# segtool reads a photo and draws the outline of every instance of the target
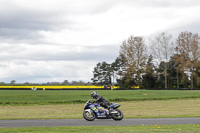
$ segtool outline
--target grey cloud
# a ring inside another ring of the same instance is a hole
[[[0,51],[0,61],[7,60],[21,59],[26,60],[44,61],[53,60],[67,61],[78,60],[89,60],[106,61],[108,60],[113,61],[118,56],[119,50],[119,45],[113,45],[95,46],[72,46],[74,45],[69,46],[65,46],[61,47],[52,45],[47,45],[44,47],[40,48],[40,47],[36,45],[31,47],[32,48],[27,48],[27,45],[20,45],[17,47],[12,47],[12,43],[10,46],[4,45]],[[77,50],[81,48],[81,51]],[[3,51],[7,50],[6,51],[6,52]]]
[[[39,31],[46,31],[59,30],[59,26],[61,29],[61,25],[65,25],[57,22],[53,22],[34,20],[34,18],[28,20],[26,19],[20,18],[22,19],[10,20],[6,21],[8,22],[2,22],[0,21],[0,38],[3,39],[7,39],[24,40],[29,40],[34,41],[34,39],[39,39],[42,37],[39,33]]]
[[[92,75],[92,70],[96,63],[95,61],[61,61],[57,60],[53,61],[37,61],[25,60],[21,60],[15,59],[17,60],[7,61],[2,61],[1,60],[0,65],[5,65],[0,68],[1,72],[0,82],[1,81],[10,83],[9,82],[14,79],[19,83],[30,82],[42,83],[40,82],[49,82],[53,81],[57,82],[61,82],[67,79],[70,81],[75,80],[89,81],[91,79]],[[79,77],[78,79],[76,78]]]
[[[0,39],[3,40],[7,40],[5,41],[12,40],[25,41],[26,39],[26,41],[30,40],[34,42],[34,39],[39,39],[41,36],[36,32],[38,31],[33,30],[29,30],[27,29],[21,30],[6,28],[0,28]]]
[[[29,59],[36,60],[61,60],[65,61],[80,60],[94,60],[101,61],[114,60],[118,55],[118,46],[110,45],[106,46],[106,45],[104,46],[99,46],[93,47],[81,46],[81,49],[84,49],[84,51],[80,51],[80,52],[75,49],[71,49],[70,51],[58,51],[53,53],[54,52],[36,53],[32,53],[29,55],[28,56]],[[31,55],[33,54],[34,56]],[[55,50],[56,51],[56,47]]]
[[[43,12],[43,13],[36,11],[22,10],[18,11],[18,10],[14,13],[10,14],[5,12],[5,13],[3,16],[1,13],[0,18],[0,38],[2,39],[6,39],[23,40],[30,40],[34,42],[37,38],[38,40],[43,37],[39,34],[39,31],[56,31],[68,26],[70,29],[70,26],[73,24],[68,20],[63,21],[62,19],[57,13],[53,12]]]
[[[185,26],[180,29],[182,29],[186,31],[190,31],[194,33],[199,33],[200,35],[200,20],[194,22],[192,22],[188,25]]]
[[[181,23],[183,24],[178,24],[173,27],[170,29],[168,29],[168,32],[172,32],[177,37],[180,32],[188,31],[194,33],[198,33],[200,36],[200,18],[199,20],[188,22],[190,23],[186,22],[187,23],[183,22]]]
[[[39,2],[35,2],[35,3],[32,1],[35,5],[30,9],[25,6],[18,4],[13,4],[10,2],[5,2],[1,5],[0,6],[6,6],[0,10],[0,39],[8,39],[12,40],[13,39],[17,41],[21,41],[30,40],[29,42],[38,40],[39,42],[42,37],[39,33],[39,31],[58,31],[63,29],[63,28],[72,30],[76,30],[76,24],[80,22],[78,22],[73,20],[70,20],[74,17],[86,15],[92,15],[101,13],[105,12],[111,8],[114,5],[113,2],[100,2],[98,5],[94,3],[92,4],[88,4],[80,0],[80,4],[76,2],[69,3],[61,1],[58,2],[63,3],[63,5],[60,4],[52,5],[55,4],[50,2],[51,5],[47,5],[50,4],[43,1]],[[52,9],[47,9],[48,6],[52,7]],[[60,8],[57,6],[61,6]]]

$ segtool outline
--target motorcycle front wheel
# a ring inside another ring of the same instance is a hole
[[[117,113],[113,113],[112,116],[113,119],[117,121],[124,119],[123,118],[123,112],[121,110],[117,109],[114,110],[118,112]]]
[[[84,119],[88,121],[92,121],[95,120],[96,117],[93,111],[84,111],[83,114]]]

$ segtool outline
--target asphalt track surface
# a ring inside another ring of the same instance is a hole
[[[4,128],[23,127],[48,127],[67,126],[119,126],[138,125],[143,125],[141,124],[148,125],[157,125],[155,124],[162,125],[166,125],[185,124],[200,124],[200,117],[195,117],[193,118],[142,118],[128,119],[124,119],[120,121],[115,121],[111,119],[98,119],[91,122],[83,119],[52,119],[34,120],[0,120],[0,128],[4,127]]]

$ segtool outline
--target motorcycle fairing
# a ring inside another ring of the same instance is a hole
[[[110,103],[112,104],[108,107],[112,108],[116,108],[120,107],[120,104],[116,103]]]
[[[106,118],[107,117],[107,113],[105,109],[103,108],[105,107],[103,107],[98,104],[93,104],[89,106],[95,113],[97,118]]]

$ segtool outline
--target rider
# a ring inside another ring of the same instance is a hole
[[[100,103],[100,105],[106,108],[110,109],[109,106],[110,105],[109,101],[108,101],[105,99],[95,91],[94,90],[91,94],[91,97],[97,99],[93,102]]]

